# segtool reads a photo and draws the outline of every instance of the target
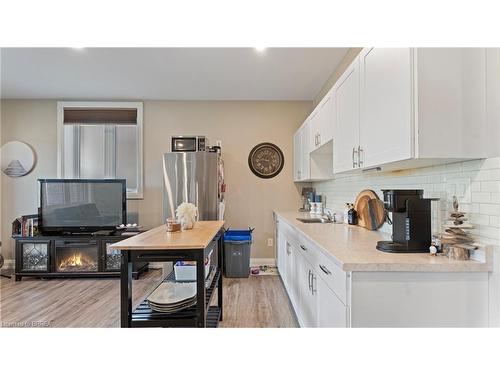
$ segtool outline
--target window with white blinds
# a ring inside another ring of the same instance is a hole
[[[142,177],[142,103],[76,103],[60,102],[58,114],[59,137],[58,170],[60,178],[102,179],[113,178],[122,178],[127,180],[127,198],[132,199],[143,198]]]

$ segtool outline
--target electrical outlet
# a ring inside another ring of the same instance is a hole
[[[273,245],[273,238],[268,238],[267,241],[267,246],[272,247]]]

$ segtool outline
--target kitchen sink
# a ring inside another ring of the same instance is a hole
[[[299,221],[303,223],[327,223],[331,224],[338,223],[338,222],[331,221],[330,219],[326,218],[295,218]]]

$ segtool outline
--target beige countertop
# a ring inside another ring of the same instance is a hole
[[[294,228],[306,238],[316,244],[326,255],[330,255],[336,263],[346,271],[402,271],[411,272],[486,272],[491,271],[491,263],[489,254],[486,254],[486,263],[475,260],[460,261],[456,260],[451,260],[444,256],[432,256],[427,253],[411,253],[399,254],[382,252],[376,249],[376,242],[382,240],[390,240],[390,235],[379,231],[371,231],[361,227],[342,224],[303,223],[297,220],[298,217],[306,217],[310,215],[293,211],[275,211],[276,215]]]
[[[211,242],[218,232],[224,226],[224,221],[197,221],[193,229],[170,233],[166,231],[166,226],[163,225],[113,244],[109,246],[110,249],[127,250],[166,250],[189,249],[204,249]]]

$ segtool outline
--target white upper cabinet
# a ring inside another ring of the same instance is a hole
[[[310,122],[307,120],[301,128],[302,148],[302,168],[301,179],[306,180],[310,179],[311,175],[310,151],[310,141],[309,143],[310,135]]]
[[[332,151],[331,142],[329,143],[329,147],[321,147],[311,152],[311,128],[312,122],[310,116],[296,132],[294,136],[294,181],[298,182],[327,180],[333,178],[332,167]]]
[[[360,74],[360,112],[359,167],[365,168],[396,161],[412,158],[413,129],[412,106],[412,50],[408,48],[370,48],[362,51],[359,58]]]
[[[450,160],[482,158],[487,156],[486,140],[488,136],[486,129],[486,48],[417,48],[415,52],[416,67],[415,71],[416,99],[414,106],[415,110],[415,124],[418,136],[415,140],[415,158],[422,159],[446,159]]]
[[[296,132],[294,136],[294,181],[306,181],[310,179],[310,145],[309,141],[310,133],[310,124],[307,120]]]
[[[358,151],[360,135],[359,130],[360,113],[359,108],[360,99],[359,86],[359,61],[357,58],[348,68],[339,79],[333,89],[335,106],[335,122],[333,146],[333,171],[337,173],[351,170],[358,167]]]
[[[331,89],[325,96],[315,109],[310,117],[311,130],[310,128],[311,151],[314,151],[327,143],[333,139],[334,127],[334,101],[332,91]]]
[[[303,157],[302,150],[302,136],[301,129],[299,129],[294,135],[293,146],[294,144],[294,181],[300,181],[301,179],[302,160],[304,156]]]
[[[487,132],[489,136],[487,140],[491,157],[500,155],[500,146],[499,142],[500,132],[500,48],[489,48],[487,51],[486,59],[487,79],[486,85],[487,93],[487,101],[486,105],[487,113]]]
[[[500,97],[500,56],[498,50],[489,50],[482,48],[365,48],[336,83],[333,88],[335,107],[335,123],[333,139],[333,173],[371,169],[379,167],[385,170],[412,168],[463,160],[483,158],[500,154],[500,148],[493,150],[494,142],[489,141],[491,134],[498,134],[500,115],[498,101]]]

